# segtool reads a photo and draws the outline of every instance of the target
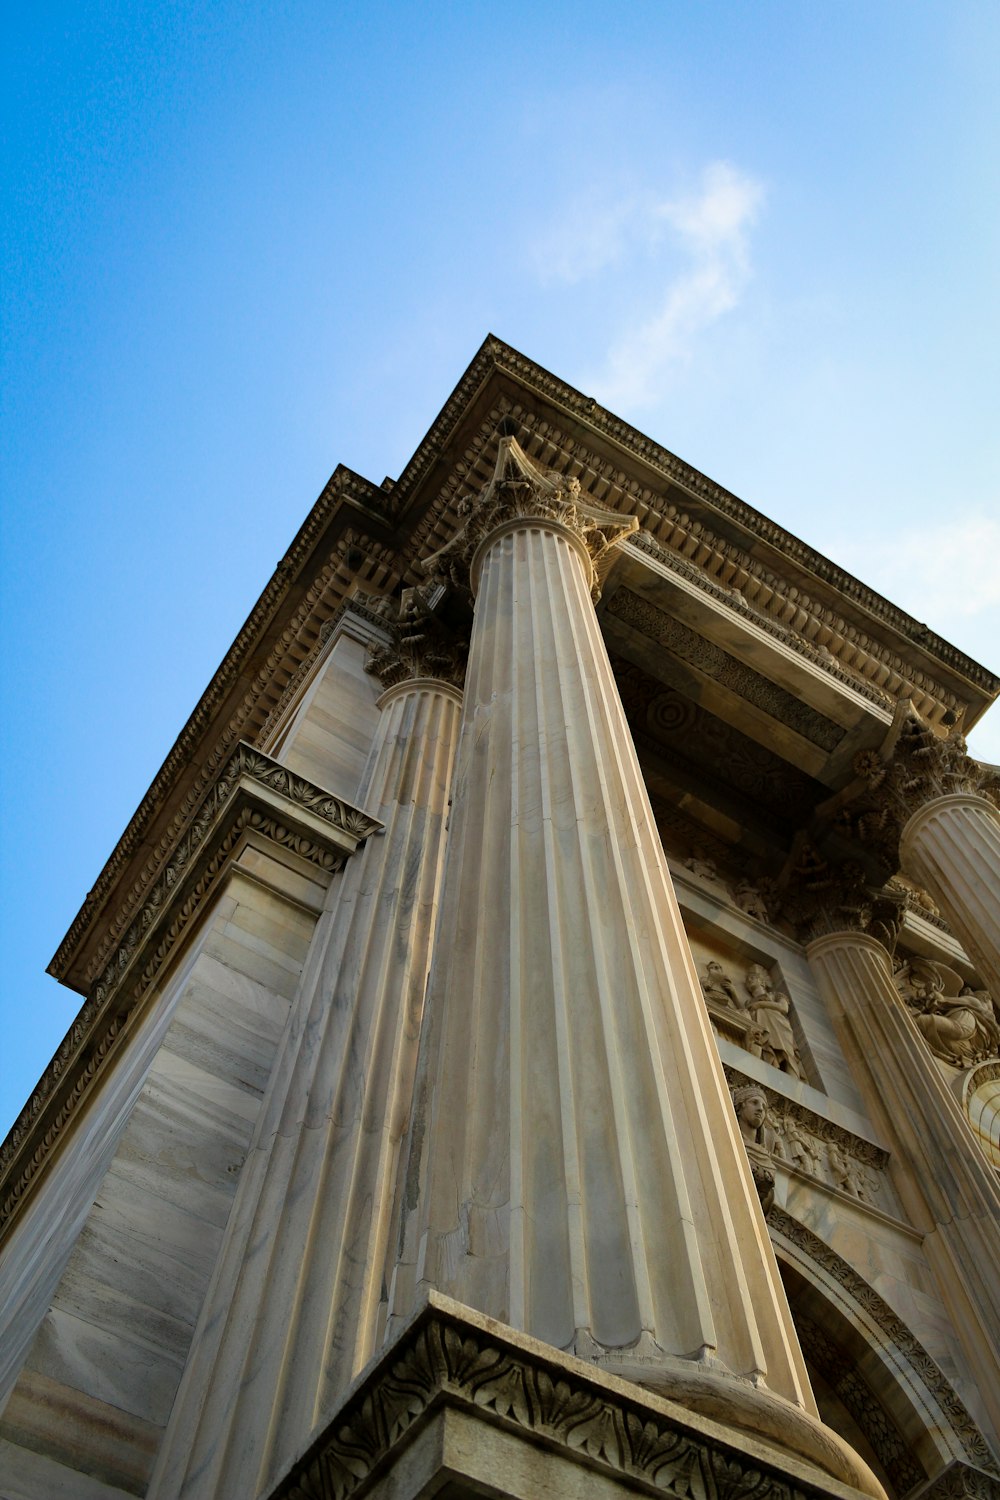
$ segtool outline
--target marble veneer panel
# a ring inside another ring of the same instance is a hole
[[[382,689],[378,681],[364,671],[368,643],[342,628],[336,633],[331,647],[318,659],[316,668],[303,687],[298,704],[271,753],[290,768],[339,796],[355,799],[379,717],[376,701]]]
[[[3,1500],[61,1496],[90,1500],[144,1493],[214,1264],[252,1130],[314,927],[322,890],[299,871],[282,867],[260,850],[249,849],[228,882],[185,972],[168,1025],[23,1366],[0,1423]]]

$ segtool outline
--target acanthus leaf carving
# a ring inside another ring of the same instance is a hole
[[[432,579],[439,579],[462,591],[475,584],[470,575],[479,546],[499,527],[515,520],[551,522],[565,529],[579,540],[590,559],[592,570],[591,589],[595,602],[600,593],[595,566],[607,549],[637,529],[637,518],[606,511],[584,500],[578,479],[539,468],[525,453],[514,437],[503,435],[499,440],[494,474],[477,497],[465,497],[456,507],[462,526],[455,536],[422,564],[425,571]]]

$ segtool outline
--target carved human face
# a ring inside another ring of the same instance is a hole
[[[754,1129],[758,1129],[763,1123],[766,1112],[766,1102],[763,1096],[759,1094],[753,1094],[744,1099],[740,1107],[740,1117],[747,1125]]]

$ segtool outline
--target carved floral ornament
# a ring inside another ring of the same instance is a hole
[[[371,1371],[270,1495],[270,1500],[341,1500],[368,1489],[374,1472],[391,1475],[394,1456],[407,1444],[414,1453],[417,1433],[445,1407],[501,1431],[512,1431],[575,1469],[574,1492],[587,1493],[588,1481],[623,1480],[683,1500],[818,1500],[830,1491],[821,1473],[796,1466],[801,1478],[791,1483],[788,1471],[769,1459],[766,1444],[747,1451],[731,1438],[723,1443],[696,1417],[689,1421],[680,1404],[659,1399],[496,1324],[491,1324],[433,1292],[426,1307]]]
[[[582,498],[579,480],[539,468],[525,453],[513,436],[500,436],[494,474],[478,496],[461,500],[456,508],[464,524],[453,539],[422,563],[429,577],[445,582],[458,589],[475,591],[477,580],[477,552],[495,530],[518,520],[548,522],[569,531],[578,541],[591,562],[591,590],[595,603],[601,594],[595,565],[613,544],[637,530],[638,520],[599,508]]]
[[[911,704],[903,703],[881,749],[860,751],[854,758],[855,781],[842,796],[843,804],[837,814],[835,826],[869,848],[882,861],[889,876],[896,874],[899,865],[898,840],[908,819],[931,800],[958,793],[977,795],[1000,808],[1000,774],[996,768],[981,763],[969,756],[965,739],[956,731],[942,738],[916,713]]]
[[[386,689],[413,679],[434,679],[449,683],[460,689],[464,681],[468,649],[468,643],[447,627],[435,612],[442,602],[445,591],[440,585],[428,584],[404,589],[399,599],[369,595],[361,595],[363,605],[387,630],[389,641],[371,644],[364,669],[378,678]]]

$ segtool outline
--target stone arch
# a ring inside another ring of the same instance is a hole
[[[1000,1472],[980,1428],[933,1359],[894,1311],[847,1262],[809,1230],[776,1207],[767,1220],[797,1330],[815,1385],[823,1419],[859,1448],[896,1500],[915,1492],[953,1466],[1000,1477]]]

